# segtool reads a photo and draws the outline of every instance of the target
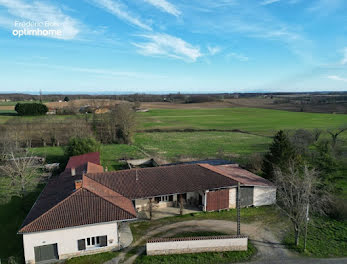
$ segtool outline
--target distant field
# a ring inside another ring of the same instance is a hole
[[[303,128],[308,129],[321,128],[319,129],[335,128],[347,123],[347,115],[341,114],[324,114],[295,112],[291,112],[276,110],[248,108],[220,108],[218,109],[197,109],[191,110],[174,109],[155,109],[148,112],[137,114],[138,125],[138,129],[185,129],[189,128],[198,129],[237,129],[258,134],[271,136],[277,131],[281,129],[294,129]]]

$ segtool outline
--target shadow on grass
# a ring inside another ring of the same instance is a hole
[[[19,197],[12,197],[8,203],[4,204],[0,204],[0,238],[0,255],[1,263],[7,263],[7,259],[12,256],[19,263],[24,263],[22,236],[17,233],[23,222],[27,214],[30,210],[36,199],[42,190],[45,184],[40,184],[33,192],[29,193],[23,198]]]
[[[15,112],[1,112],[0,110],[0,116],[17,116],[19,115]]]

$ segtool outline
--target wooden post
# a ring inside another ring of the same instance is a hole
[[[152,218],[152,198],[149,198],[149,215],[151,221]]]
[[[237,236],[240,236],[240,184],[238,181],[237,192],[237,202],[236,200],[237,204]]]
[[[180,215],[183,215],[183,198],[181,193],[179,197],[180,203]]]

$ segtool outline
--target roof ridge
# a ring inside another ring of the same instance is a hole
[[[147,170],[163,168],[171,168],[179,166],[186,167],[191,166],[195,166],[193,167],[200,165],[198,164],[179,164],[174,166],[170,165],[166,165],[154,167],[136,168],[127,169],[115,171],[105,171],[101,173],[106,174],[110,174],[123,172],[132,171],[141,170],[139,171]],[[99,173],[87,173],[90,174],[101,174]]]
[[[70,194],[62,200],[46,211],[42,214],[26,225],[22,227],[21,228],[18,232],[18,233],[22,233],[21,230],[24,229],[24,228],[29,226],[36,222],[37,220],[42,218],[43,216],[47,214],[52,210],[65,201],[77,193],[81,191],[81,189],[79,189]]]
[[[96,190],[90,187],[88,187],[88,182],[89,181],[92,182],[93,185],[100,186],[106,190],[113,194],[115,194],[114,197],[118,196],[123,199],[127,199],[131,204],[131,200],[128,198],[119,193],[104,185],[92,179],[86,174],[85,173],[82,177],[82,188],[83,188],[93,193],[99,197],[105,200],[122,209],[133,215],[134,215],[133,212],[131,212],[122,206],[121,203],[119,204],[114,203],[111,199],[106,199],[108,198],[104,196],[99,194]],[[86,182],[86,178],[88,178],[88,181],[87,180]]]
[[[95,195],[101,199],[111,204],[116,207],[117,207],[123,211],[128,213],[132,215],[133,215],[132,213],[117,205],[108,200],[94,192],[89,189],[81,187],[83,188],[80,188],[91,193]],[[126,198],[125,196],[124,198]]]

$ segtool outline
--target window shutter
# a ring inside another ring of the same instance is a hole
[[[82,239],[78,240],[78,250],[85,250],[86,248],[85,239]]]
[[[107,246],[107,236],[100,236],[100,246],[103,247]]]

